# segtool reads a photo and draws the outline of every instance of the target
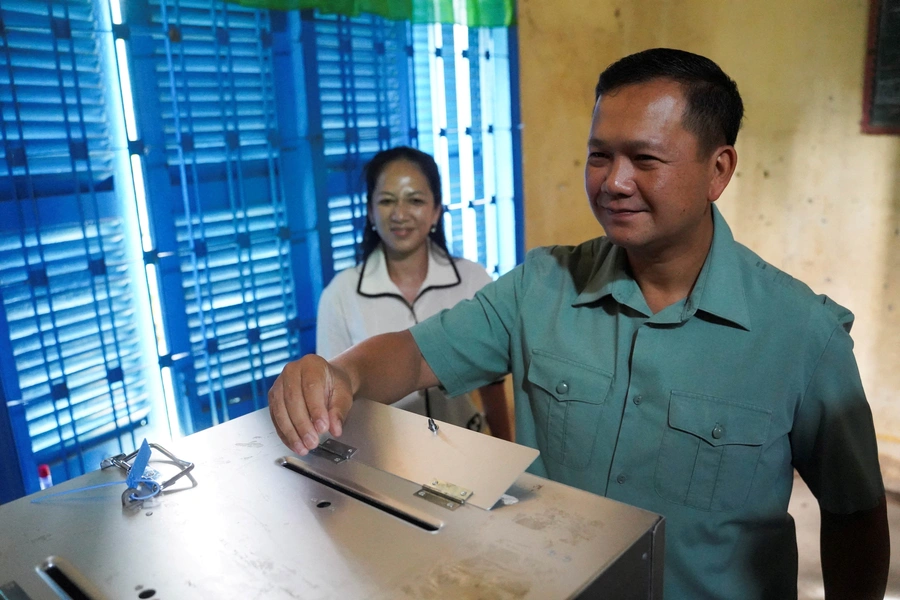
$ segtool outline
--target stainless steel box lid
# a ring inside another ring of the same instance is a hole
[[[61,596],[47,576],[52,565],[91,599],[151,598],[161,600],[200,598],[281,599],[372,598],[381,599],[458,598],[541,599],[592,597],[610,588],[617,598],[659,598],[662,592],[663,521],[660,516],[523,472],[507,491],[519,502],[486,510],[467,503],[453,511],[418,497],[421,485],[352,458],[339,464],[319,456],[291,457],[320,473],[343,477],[359,488],[421,517],[421,524],[407,520],[328,485],[283,467],[286,450],[276,433],[265,409],[190,436],[169,447],[178,457],[193,462],[197,486],[161,496],[155,506],[124,510],[121,499],[125,476],[118,468],[95,471],[31,496],[0,506],[0,590],[33,600],[58,600]],[[385,445],[368,443],[382,434],[381,416],[364,420],[365,407],[355,415],[350,438],[361,445],[360,454]],[[59,496],[35,504],[32,500],[55,492],[109,482],[121,482],[121,486]],[[403,459],[402,447],[372,453],[392,469]],[[488,493],[476,481],[473,497]],[[494,462],[491,455],[482,457],[484,463]],[[428,438],[416,443],[428,448]]]

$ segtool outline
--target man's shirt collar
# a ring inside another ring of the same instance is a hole
[[[679,321],[687,320],[699,310],[730,322],[750,331],[749,311],[745,298],[741,264],[731,230],[715,205],[711,206],[714,224],[713,240],[707,258],[690,295],[685,301],[676,304],[680,305]],[[573,307],[589,304],[611,295],[614,300],[648,316],[650,312],[637,284],[628,272],[626,251],[602,238],[598,248],[598,263],[583,289],[574,301]],[[674,306],[657,313],[662,317],[662,313],[669,313]],[[604,245],[609,245],[608,251],[604,251]]]

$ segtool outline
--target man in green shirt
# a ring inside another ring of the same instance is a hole
[[[734,173],[737,157],[734,145],[744,111],[735,83],[709,59],[678,50],[656,49],[625,57],[605,70],[598,84],[585,173],[588,202],[607,235],[575,247],[542,248],[530,252],[524,263],[467,301],[404,332],[369,339],[328,363],[312,355],[288,365],[270,390],[270,414],[283,441],[302,455],[317,445],[321,431],[338,435],[354,394],[385,402],[439,382],[453,396],[512,372],[515,394],[517,441],[542,451],[531,472],[662,514],[667,520],[665,592],[667,598],[789,598],[797,595],[797,550],[793,521],[787,511],[795,468],[820,502],[823,571],[827,598],[882,598],[885,589],[889,558],[888,528],[873,425],[853,355],[848,311],[771,266],[736,241],[714,205]]]

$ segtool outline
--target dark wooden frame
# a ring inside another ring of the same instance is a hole
[[[869,20],[868,25],[867,45],[865,59],[865,73],[863,97],[863,113],[861,125],[863,133],[878,134],[900,134],[900,118],[896,124],[886,125],[872,125],[871,120],[871,113],[875,90],[876,64],[878,58],[879,44],[879,32],[881,24],[881,10],[883,0],[870,0]]]

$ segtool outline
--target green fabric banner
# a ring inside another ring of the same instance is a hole
[[[372,13],[391,20],[407,20],[413,23],[432,23],[459,24],[471,27],[506,27],[513,24],[514,12],[514,0],[227,0],[250,8],[283,10],[316,9],[323,13],[350,16],[357,16],[362,13]]]

